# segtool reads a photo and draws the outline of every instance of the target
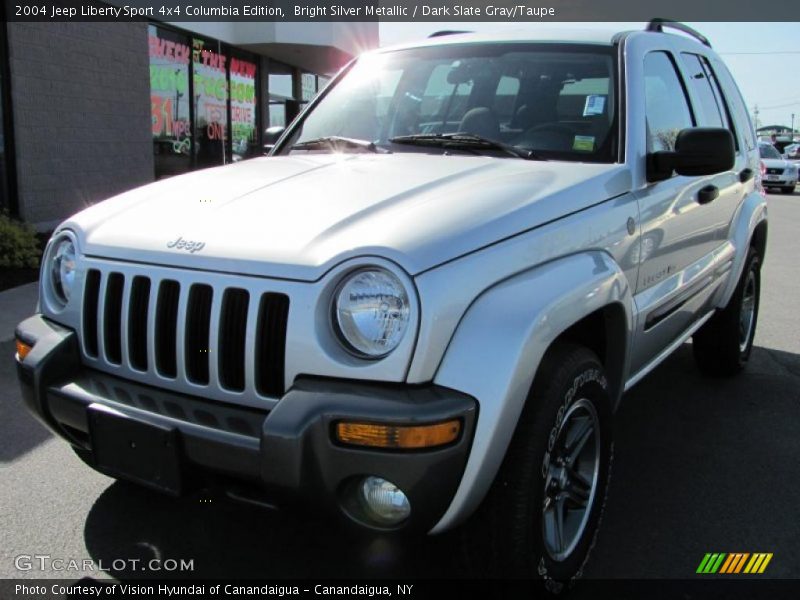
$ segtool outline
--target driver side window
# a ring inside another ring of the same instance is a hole
[[[648,54],[644,60],[645,109],[648,153],[659,151],[673,151],[678,133],[681,129],[694,127],[693,118],[684,87],[673,61],[667,53],[659,51]]]

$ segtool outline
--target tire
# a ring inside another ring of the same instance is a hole
[[[607,381],[602,364],[594,353],[580,345],[558,344],[548,352],[540,367],[500,470],[484,502],[462,531],[469,571],[495,577],[542,578],[548,580],[550,591],[559,591],[566,582],[580,575],[595,540],[605,501],[612,459],[612,413]],[[569,448],[582,427],[592,426],[578,452],[578,460],[571,463],[584,478],[583,484],[557,461],[567,456]],[[564,512],[566,529],[561,539],[557,539],[555,514],[560,507]],[[582,510],[575,498],[582,498],[586,506]]]
[[[787,194],[793,194],[795,189],[795,186],[787,186],[781,188],[782,193]]]
[[[693,352],[697,365],[704,374],[715,376],[732,376],[740,372],[746,365],[751,353],[758,317],[760,289],[760,258],[756,250],[751,247],[746,258],[745,267],[735,290],[727,306],[718,312],[699,330],[693,335]]]

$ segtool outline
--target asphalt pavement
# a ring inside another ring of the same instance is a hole
[[[732,380],[704,379],[695,367],[687,344],[625,396],[616,420],[615,460],[605,516],[586,573],[588,577],[641,578],[684,578],[692,576],[705,552],[773,552],[768,574],[773,577],[800,578],[800,323],[797,314],[800,305],[800,194],[769,196],[770,233],[762,283],[761,309],[754,351],[747,372]],[[360,535],[317,514],[275,512],[206,494],[175,500],[107,478],[91,470],[23,410],[16,380],[13,356],[12,324],[34,309],[36,285],[0,293],[0,469],[0,578],[81,576],[53,569],[17,571],[14,557],[37,554],[66,559],[90,559],[112,568],[93,577],[137,577],[142,575],[128,567],[114,568],[114,559],[150,558],[194,560],[192,577],[417,577],[464,576],[454,535],[412,541]]]

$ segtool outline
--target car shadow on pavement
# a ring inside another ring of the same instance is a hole
[[[15,343],[12,339],[0,343],[0,381],[7,383],[0,390],[0,468],[11,462],[52,438],[52,434],[28,412],[22,400],[20,390],[17,383],[16,362],[13,358],[15,351]]]
[[[446,537],[410,541],[401,537],[363,534],[328,516],[294,510],[275,511],[231,500],[219,493],[199,493],[176,499],[123,482],[114,482],[95,502],[86,520],[84,532],[86,548],[95,560],[114,567],[109,574],[119,579],[160,578],[300,578],[431,577],[445,576],[457,568],[450,559],[450,549],[443,555],[441,549],[453,546]],[[153,558],[193,561],[193,569],[188,572],[157,572],[140,570]],[[122,563],[119,559],[138,559],[142,564]]]
[[[795,481],[800,481],[800,436],[798,432],[800,401],[800,355],[755,347],[748,371],[735,379],[706,378],[696,370],[688,343],[625,397],[616,420],[615,462],[603,525],[584,575],[589,578],[691,577],[704,553],[725,551],[776,552],[770,568],[773,576],[797,576],[800,570],[795,550],[800,512]],[[418,539],[363,535],[324,515],[299,511],[278,512],[235,502],[224,497],[201,495],[175,499],[117,481],[95,501],[85,523],[84,536],[89,555],[109,566],[116,559],[170,559],[195,561],[192,573],[140,571],[130,566],[110,571],[112,576],[122,579],[162,577],[221,578],[259,578],[466,577],[455,535]]]
[[[775,552],[770,577],[798,577],[800,562],[796,554],[800,508],[797,500],[800,465],[800,355],[761,347],[754,347],[748,367],[738,378],[707,378],[696,369],[690,344],[686,344],[625,397],[615,420],[615,457],[605,516],[593,555],[584,574],[588,577],[652,577],[681,578],[692,577],[705,552]]]

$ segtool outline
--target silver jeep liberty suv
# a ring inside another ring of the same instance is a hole
[[[468,555],[490,572],[567,580],[580,573],[593,542],[606,496],[612,453],[612,416],[623,394],[690,337],[699,368],[710,375],[734,375],[746,364],[754,339],[767,228],[757,144],[744,102],[728,70],[703,36],[680,24],[654,20],[646,30],[620,32],[568,31],[496,36],[451,34],[363,55],[344,68],[277,140],[268,156],[158,181],[93,206],[60,224],[46,249],[37,312],[16,329],[18,375],[30,410],[94,469],[175,495],[210,482],[278,506],[306,501],[372,530],[438,533],[462,525]]]

